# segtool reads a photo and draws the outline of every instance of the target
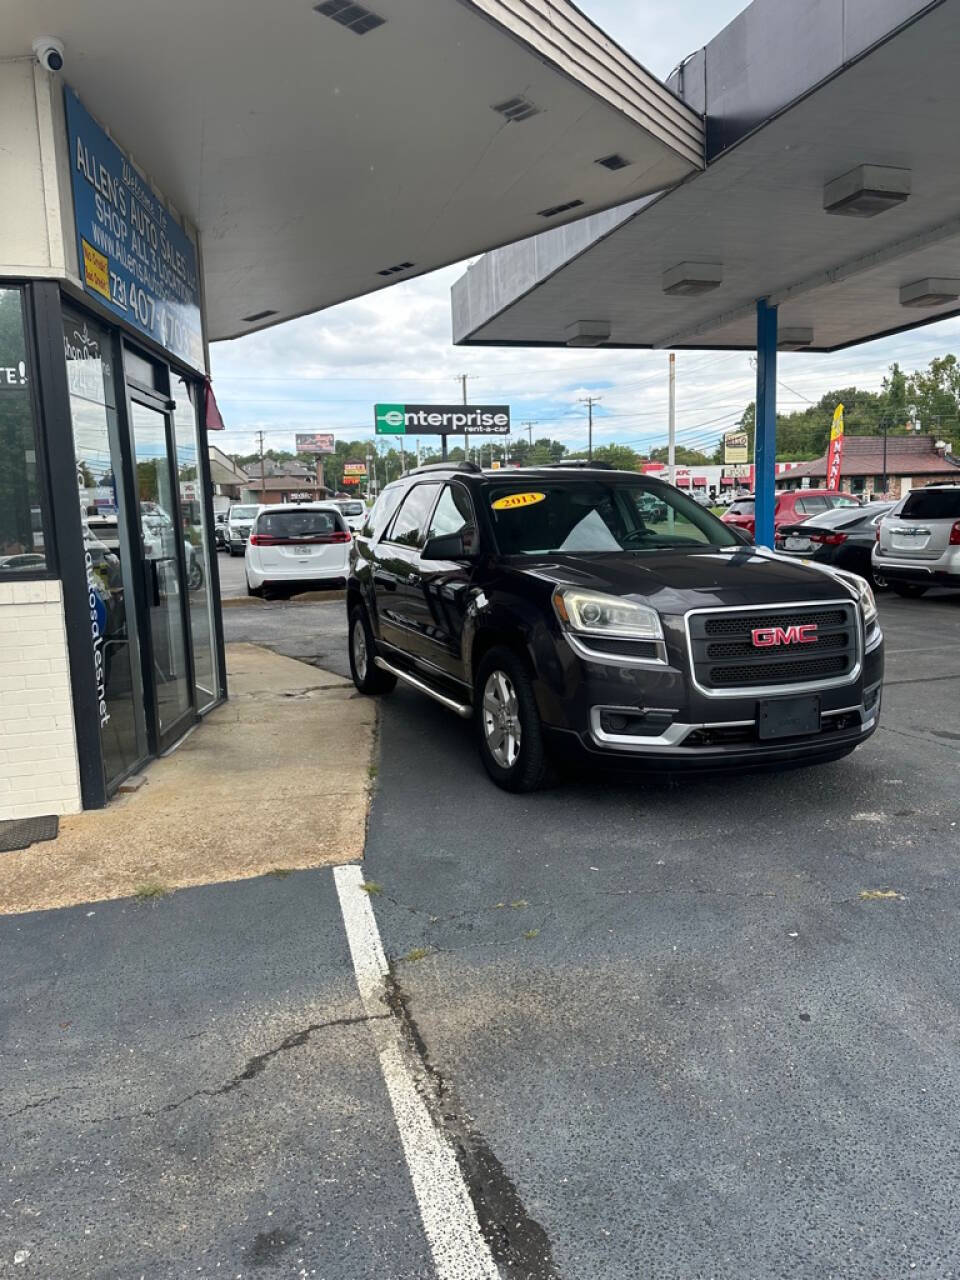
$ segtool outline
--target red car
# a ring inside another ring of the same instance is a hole
[[[810,517],[839,506],[860,506],[859,499],[848,493],[809,488],[777,492],[774,513],[774,525],[775,531],[784,525],[799,523]],[[755,500],[753,495],[748,495],[734,501],[721,518],[724,523],[736,526],[753,536],[755,532]]]

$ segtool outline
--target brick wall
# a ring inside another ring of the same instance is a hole
[[[68,672],[67,647],[60,583],[54,582],[0,583],[0,820],[79,812],[81,806],[73,711]]]

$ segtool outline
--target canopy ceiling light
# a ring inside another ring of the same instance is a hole
[[[855,168],[825,185],[823,204],[824,210],[829,213],[848,216],[872,217],[906,201],[910,195],[911,185],[911,171],[906,169],[866,164]]]
[[[664,292],[672,296],[693,296],[705,293],[715,289],[722,283],[722,266],[715,263],[683,262],[664,272],[662,279],[662,287]]]
[[[956,301],[960,295],[960,279],[934,277],[917,280],[901,287],[899,296],[901,305],[905,307],[922,308],[933,307]]]
[[[813,327],[784,327],[779,330],[777,345],[778,350],[786,352],[801,350],[811,345],[813,341]]]
[[[567,347],[596,347],[609,340],[611,332],[610,322],[602,321],[578,321],[567,326],[565,330],[565,339]]]

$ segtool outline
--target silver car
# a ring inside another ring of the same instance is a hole
[[[907,494],[880,523],[872,558],[875,573],[886,579],[892,589],[902,596],[917,597],[934,586],[960,589],[960,483],[929,486],[914,490]]]

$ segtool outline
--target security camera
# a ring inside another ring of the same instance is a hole
[[[64,64],[64,45],[62,41],[53,37],[39,37],[33,41],[33,50],[39,64],[48,71],[54,73],[61,71]]]

